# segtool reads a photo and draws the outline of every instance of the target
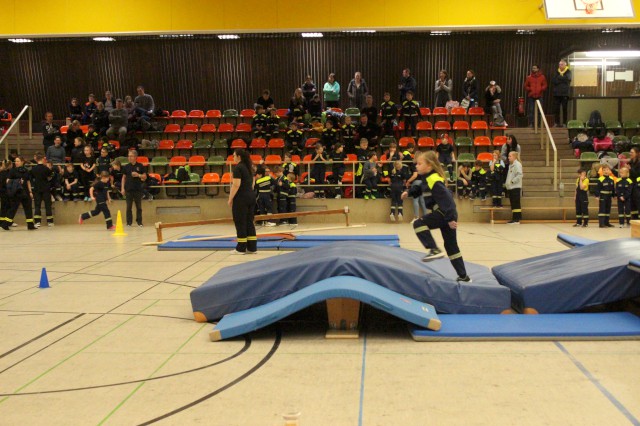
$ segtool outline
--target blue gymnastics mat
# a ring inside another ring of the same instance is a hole
[[[217,341],[248,333],[266,326],[318,302],[333,298],[346,298],[358,300],[419,326],[438,331],[441,325],[434,307],[428,304],[414,300],[376,284],[359,278],[347,276],[340,276],[326,279],[304,288],[285,297],[257,307],[225,315],[209,334],[212,341]]]
[[[394,247],[400,247],[398,234],[391,234],[389,235],[306,235],[296,236],[296,240],[284,240],[278,237],[270,237],[258,239],[258,250],[298,250],[341,241],[360,241],[378,245]],[[190,250],[233,250],[236,246],[235,239],[231,238],[206,241],[193,241],[189,242],[173,241],[162,244],[157,247],[158,251]],[[198,236],[185,236],[180,239],[201,238],[207,235],[200,235]]]
[[[548,314],[536,315],[441,315],[440,319],[442,323],[441,329],[436,332],[413,326],[409,329],[415,341],[452,341],[535,340],[635,340],[640,339],[640,318],[628,312],[613,313]]]
[[[407,297],[433,305],[439,313],[499,313],[511,307],[511,297],[509,289],[500,285],[487,267],[465,262],[468,273],[473,279],[472,283],[456,283],[456,274],[448,258],[439,259],[426,263],[421,261],[424,253],[393,247],[383,247],[367,242],[344,241],[337,243],[323,245],[266,259],[261,259],[222,268],[199,287],[191,291],[190,295],[194,317],[199,321],[211,321],[222,318],[224,315],[260,306],[284,297],[328,278],[338,276],[353,276],[378,284]]]
[[[635,272],[639,272],[640,274],[640,260],[631,260],[628,265],[629,269],[630,269]]]
[[[570,248],[581,247],[599,242],[598,240],[594,240],[580,237],[568,234],[559,233],[557,236],[557,241]]]

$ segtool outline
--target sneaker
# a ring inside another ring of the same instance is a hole
[[[55,197],[57,201],[63,201],[63,197],[59,195],[56,195]]]
[[[577,223],[576,223],[571,226],[576,227],[578,227],[583,226],[581,224]]]
[[[115,231],[116,229],[116,228],[113,224],[112,226],[107,228],[108,231]]]
[[[337,194],[335,197],[335,199],[341,199],[341,194]]]
[[[588,224],[583,224],[582,227],[588,227]]]
[[[608,228],[613,228],[614,226],[615,225],[607,224],[604,226]]]
[[[82,217],[82,215],[80,215],[78,221],[79,224],[82,225],[84,221]]]
[[[395,216],[392,212],[389,217],[390,217],[391,222],[395,222],[396,220]]]
[[[12,223],[11,227],[18,227],[19,225],[18,224],[14,222],[15,223]]]
[[[270,227],[276,226],[276,223],[271,222],[267,221],[265,221],[263,226]]]
[[[487,198],[486,197],[482,197],[481,200],[482,201],[486,201]]]
[[[128,224],[125,226],[130,227],[132,226],[132,224]]]
[[[364,195],[364,199],[367,200],[371,199],[370,198],[370,196],[368,195]]]
[[[34,224],[35,228],[40,228],[41,224],[40,223],[36,223]]]
[[[141,228],[143,227],[143,224],[138,224],[137,226]]]
[[[233,249],[230,253],[233,255],[245,255],[246,253],[247,252],[242,252],[235,249]]]
[[[47,226],[50,227],[54,227],[54,223],[48,223]]]
[[[397,218],[398,222],[402,222],[403,221],[403,217],[402,213],[399,213],[397,216]]]
[[[518,221],[513,221],[513,220],[506,223],[509,225],[518,225],[521,223]]]
[[[251,251],[247,250],[246,254],[253,255],[257,254],[257,251]]]
[[[458,282],[471,283],[472,281],[472,279],[467,275],[466,275],[462,277],[457,277],[456,280]]]
[[[440,250],[436,248],[437,249],[430,249],[427,253],[422,259],[423,262],[428,262],[435,259],[440,258],[444,256],[444,253]]]
[[[376,198],[376,196],[372,194],[371,197],[370,195],[371,200],[375,200]]]

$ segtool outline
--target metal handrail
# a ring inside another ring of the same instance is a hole
[[[540,149],[546,149],[546,166],[549,166],[549,144],[553,149],[553,190],[558,192],[558,159],[557,148],[546,119],[540,100],[536,100],[535,103],[536,107],[534,113],[534,130],[535,134],[539,134],[538,127],[538,123],[539,115],[542,119],[542,124],[539,128],[544,128],[545,132],[540,132]],[[546,141],[545,138],[545,133],[546,133]]]
[[[12,118],[12,123],[9,128],[0,139],[0,147],[5,141],[5,140],[17,124],[24,114],[24,113],[28,111],[28,121],[29,135],[29,139],[31,139],[33,134],[32,113],[32,109],[29,105],[25,105],[19,114],[14,118]],[[17,145],[18,153],[20,153],[21,146],[20,145],[20,137],[19,126],[16,133]],[[5,145],[5,158],[9,158],[9,147],[7,142]]]

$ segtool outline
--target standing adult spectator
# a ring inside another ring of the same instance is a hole
[[[270,91],[268,89],[264,89],[261,96],[258,98],[254,106],[254,109],[257,109],[257,106],[260,105],[265,108],[265,113],[269,114],[270,110],[274,108],[274,101],[271,97],[270,95]]]
[[[253,254],[257,252],[257,240],[254,219],[256,196],[254,192],[253,165],[249,154],[246,150],[240,149],[236,149],[233,154],[233,161],[238,164],[233,168],[233,178],[228,200],[228,204],[231,209],[237,235],[237,246],[231,253],[238,254],[243,254],[248,253]]]
[[[559,66],[552,78],[554,102],[554,114],[555,122],[554,127],[564,127],[567,121],[568,109],[568,103],[570,92],[570,86],[572,78],[572,73],[567,64],[566,59],[561,59],[559,62]]]
[[[477,105],[478,99],[478,83],[473,70],[468,70],[466,73],[466,77],[463,83],[463,98],[461,104],[462,107],[468,108]]]
[[[135,110],[137,114],[141,117],[146,119],[150,119],[153,115],[155,109],[155,105],[154,100],[152,96],[145,93],[144,87],[140,85],[136,88],[138,96],[134,100]]]
[[[439,76],[435,83],[435,107],[445,107],[448,101],[452,100],[452,92],[453,84],[451,79],[450,79],[446,70],[442,70],[439,72]]]
[[[404,68],[402,72],[402,76],[399,83],[398,88],[400,91],[400,104],[406,100],[406,93],[410,91],[416,94],[416,85],[417,87],[416,79],[410,75],[410,68]]]
[[[116,100],[113,96],[111,91],[107,90],[105,93],[105,97],[102,102],[104,106],[104,109],[109,113],[114,109],[116,108]]]
[[[362,77],[359,71],[355,73],[354,78],[350,82],[348,86],[347,91],[349,99],[349,106],[360,109],[364,108],[366,96],[368,95],[368,89],[367,85],[365,81]]]
[[[506,124],[501,107],[501,99],[502,95],[500,86],[497,85],[495,81],[492,80],[486,88],[485,91],[485,110],[487,114],[491,116],[492,122],[494,126],[505,126]]]
[[[526,78],[524,86],[527,96],[527,107],[528,123],[529,127],[533,127],[534,121],[534,111],[536,107],[535,103],[538,99],[542,105],[543,100],[543,96],[548,87],[546,77],[541,73],[538,65],[532,65],[531,72]]]
[[[317,93],[317,88],[315,84],[312,79],[312,75],[307,75],[305,81],[302,86],[301,88],[302,88],[303,95],[308,105],[311,100]]]
[[[633,186],[631,200],[631,215],[634,220],[640,217],[639,210],[640,212],[640,148],[635,146],[630,149],[630,156],[629,167],[630,171],[629,176],[633,183]]]
[[[335,79],[335,74],[330,72],[327,82],[323,85],[324,104],[325,108],[338,108],[340,99],[340,87],[339,83]]]
[[[507,223],[509,224],[520,224],[522,216],[521,203],[521,196],[523,176],[522,167],[520,162],[518,153],[515,151],[511,151],[508,156],[509,162],[509,169],[505,184],[506,189],[507,189],[512,211],[512,220]]]
[[[127,132],[128,117],[128,113],[124,106],[122,99],[117,99],[115,104],[116,106],[109,114],[108,120],[110,125],[106,133],[107,136],[111,139],[115,139],[115,135],[118,134],[118,139],[122,145],[125,140]]]
[[[46,152],[48,148],[54,144],[54,140],[56,136],[60,136],[61,134],[59,126],[53,122],[53,116],[52,112],[46,112],[44,117],[45,119],[42,124],[43,132],[43,142],[44,152]]]
[[[147,172],[146,167],[137,161],[138,154],[136,150],[130,150],[128,154],[129,163],[121,168],[123,174],[121,187],[122,189],[122,195],[126,197],[126,218],[127,226],[132,226],[133,220],[132,208],[134,201],[136,205],[136,221],[139,227],[143,227],[142,218],[142,208],[143,182],[147,177]]]

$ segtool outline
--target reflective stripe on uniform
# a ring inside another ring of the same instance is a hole
[[[463,255],[459,252],[457,253],[456,253],[450,256],[449,257],[450,260],[454,260],[458,258],[461,258],[462,256]]]
[[[416,228],[413,230],[417,233],[427,231],[429,231],[429,228],[426,226],[421,226]]]

